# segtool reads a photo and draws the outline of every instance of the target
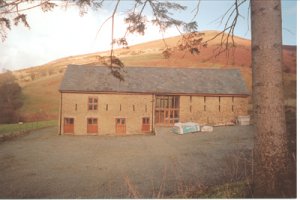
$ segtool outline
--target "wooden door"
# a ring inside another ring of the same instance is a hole
[[[88,118],[87,121],[87,134],[90,135],[94,135],[98,134],[98,122],[97,118]]]
[[[116,134],[119,135],[125,135],[126,133],[126,119],[124,118],[117,118],[116,121]]]
[[[150,118],[149,117],[146,117],[142,118],[142,132],[150,132]]]
[[[74,118],[64,118],[64,122],[63,131],[65,134],[74,134]]]

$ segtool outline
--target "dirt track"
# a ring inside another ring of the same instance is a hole
[[[165,195],[174,193],[183,185],[197,185],[201,184],[208,185],[220,183],[224,180],[224,170],[228,170],[226,159],[237,152],[250,152],[253,146],[253,126],[236,126],[234,127],[218,127],[211,133],[198,133],[182,135],[171,134],[170,129],[164,128],[159,129],[157,136],[128,136],[124,137],[104,136],[57,136],[57,128],[48,128],[32,132],[31,134],[13,140],[0,143],[0,198],[118,198],[134,197],[147,198],[157,197],[159,190]]]

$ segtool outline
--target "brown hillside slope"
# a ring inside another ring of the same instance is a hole
[[[218,46],[219,42],[219,37],[208,43],[208,47],[200,49],[200,54],[194,55],[178,51],[174,52],[169,59],[165,59],[162,55],[162,51],[166,48],[166,44],[170,47],[175,47],[180,39],[178,36],[165,39],[165,43],[160,40],[145,43],[132,46],[128,49],[119,49],[115,50],[115,55],[119,57],[126,66],[142,66],[165,67],[171,67],[220,68],[227,67],[240,69],[247,83],[249,90],[251,91],[251,41],[241,38],[235,36],[235,41],[236,47],[234,51],[230,51],[228,56],[224,54],[214,58],[215,50]],[[104,56],[109,54],[109,52],[99,52],[95,53],[68,57],[55,60],[44,65],[16,71],[14,73],[19,81],[23,89],[24,98],[25,102],[23,107],[20,111],[25,120],[36,120],[37,118],[50,119],[58,118],[59,96],[58,89],[65,69],[68,64],[99,64],[99,56]],[[296,47],[292,46],[284,46],[283,56],[284,60],[284,69],[286,73],[285,78],[287,86],[292,89],[285,90],[287,96],[295,98],[296,94],[295,90],[296,76]],[[204,40],[210,39],[219,32],[213,31],[206,31],[204,36]],[[294,104],[295,101],[289,99],[289,104]]]

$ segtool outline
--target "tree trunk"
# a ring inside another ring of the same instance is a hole
[[[284,197],[286,194],[283,186],[287,177],[288,152],[284,105],[283,86],[282,57],[282,33],[281,4],[280,0],[251,0],[251,19],[252,41],[252,56],[253,78],[253,103],[254,119],[256,126],[256,130],[254,146],[254,168],[253,193],[254,197]]]

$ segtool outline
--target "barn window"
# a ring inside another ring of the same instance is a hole
[[[126,119],[124,118],[117,118],[116,121],[117,124],[125,124],[126,123]]]
[[[64,118],[64,123],[67,124],[74,124],[74,118]]]
[[[143,124],[150,124],[150,118],[148,117],[144,117],[142,120]]]
[[[89,125],[93,124],[97,124],[97,118],[88,118],[87,120],[87,124],[91,124]]]
[[[98,108],[98,98],[96,97],[89,97],[88,100],[88,110],[97,110]]]
[[[133,105],[133,111],[135,111],[135,105]]]
[[[106,111],[108,111],[108,104],[106,104]]]

